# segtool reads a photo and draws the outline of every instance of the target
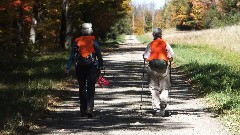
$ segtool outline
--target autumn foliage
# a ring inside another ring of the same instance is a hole
[[[157,10],[153,8],[149,8],[150,5],[147,5],[148,9],[140,5],[133,5],[136,7],[134,13],[135,26],[134,31],[138,34],[142,34],[142,29],[146,29],[147,25],[153,25],[153,27],[159,27],[164,28],[175,27],[179,30],[199,30],[208,28],[212,28],[227,25],[239,24],[240,20],[240,2],[237,0],[180,0],[171,0],[162,8]],[[147,22],[143,22],[142,19],[146,21],[148,12],[154,12],[154,15],[151,15],[155,18],[153,24],[148,24]]]
[[[130,4],[130,0],[97,0],[63,0],[65,1],[47,0],[2,0],[0,3],[0,50],[3,52],[8,52],[6,56],[16,57],[21,55],[25,57],[28,52],[35,51],[50,49],[51,50],[59,50],[59,42],[70,46],[72,45],[67,42],[79,35],[80,27],[83,22],[91,22],[93,25],[94,35],[98,37],[102,40],[105,40],[112,27],[120,20],[126,16],[131,10]],[[32,45],[29,39],[31,38],[33,30],[36,42]],[[63,3],[66,4],[65,9],[62,9]],[[72,38],[68,40],[64,39],[68,37]],[[64,50],[64,45],[60,47]],[[63,18],[67,21],[68,22],[64,22]]]

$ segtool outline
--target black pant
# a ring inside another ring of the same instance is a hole
[[[97,73],[96,67],[93,65],[77,65],[76,68],[76,74],[79,85],[79,90],[80,108],[80,112],[83,114],[87,113],[91,113],[93,112],[94,102],[95,88]]]

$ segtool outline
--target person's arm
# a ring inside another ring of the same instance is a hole
[[[166,47],[167,51],[167,56],[170,62],[174,61],[173,60],[174,52],[169,43],[168,42]]]
[[[66,68],[66,72],[69,73],[70,69],[75,57],[76,51],[78,47],[76,42],[75,41],[71,51],[69,58],[67,62]]]
[[[147,60],[150,56],[151,51],[150,46],[150,44],[148,44],[143,55],[143,59]]]
[[[103,61],[102,56],[98,42],[95,40],[94,41],[94,46],[95,52],[98,62],[98,68],[101,69],[103,68]]]

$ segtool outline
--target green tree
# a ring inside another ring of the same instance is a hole
[[[103,41],[104,39],[105,41],[107,32],[109,32],[110,28],[122,18],[123,18],[129,13],[131,9],[129,4],[130,2],[130,0],[114,0],[110,1],[108,0],[104,0],[98,1],[90,0],[87,2],[79,2],[79,3],[76,8],[78,8],[77,9],[73,15],[73,18],[81,18],[79,21],[75,20],[78,22],[90,22],[93,24],[95,35],[99,36]],[[81,24],[82,23],[77,23],[77,25]],[[78,27],[79,28],[80,27],[76,26],[74,27]]]

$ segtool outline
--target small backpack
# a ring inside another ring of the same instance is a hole
[[[85,57],[81,56],[78,52],[76,55],[76,60],[77,64],[82,65],[87,65],[94,64],[95,60],[94,56],[96,56],[92,53]]]
[[[76,56],[77,60],[77,64],[80,65],[87,65],[94,64],[95,60],[95,52],[93,43],[94,37],[90,36],[85,36],[87,37],[81,37],[77,39],[76,40],[76,41],[78,45],[78,47],[76,51],[77,52]]]
[[[167,52],[166,47],[167,45],[165,41],[160,38],[159,38],[155,39],[155,40],[151,42],[150,46],[151,52],[149,60],[149,66],[155,68],[159,69],[163,69],[167,67],[168,65],[167,59],[168,60],[167,56]]]
[[[149,61],[149,66],[154,68],[161,69],[165,68],[169,65],[168,64],[165,60],[161,59],[156,59]]]

